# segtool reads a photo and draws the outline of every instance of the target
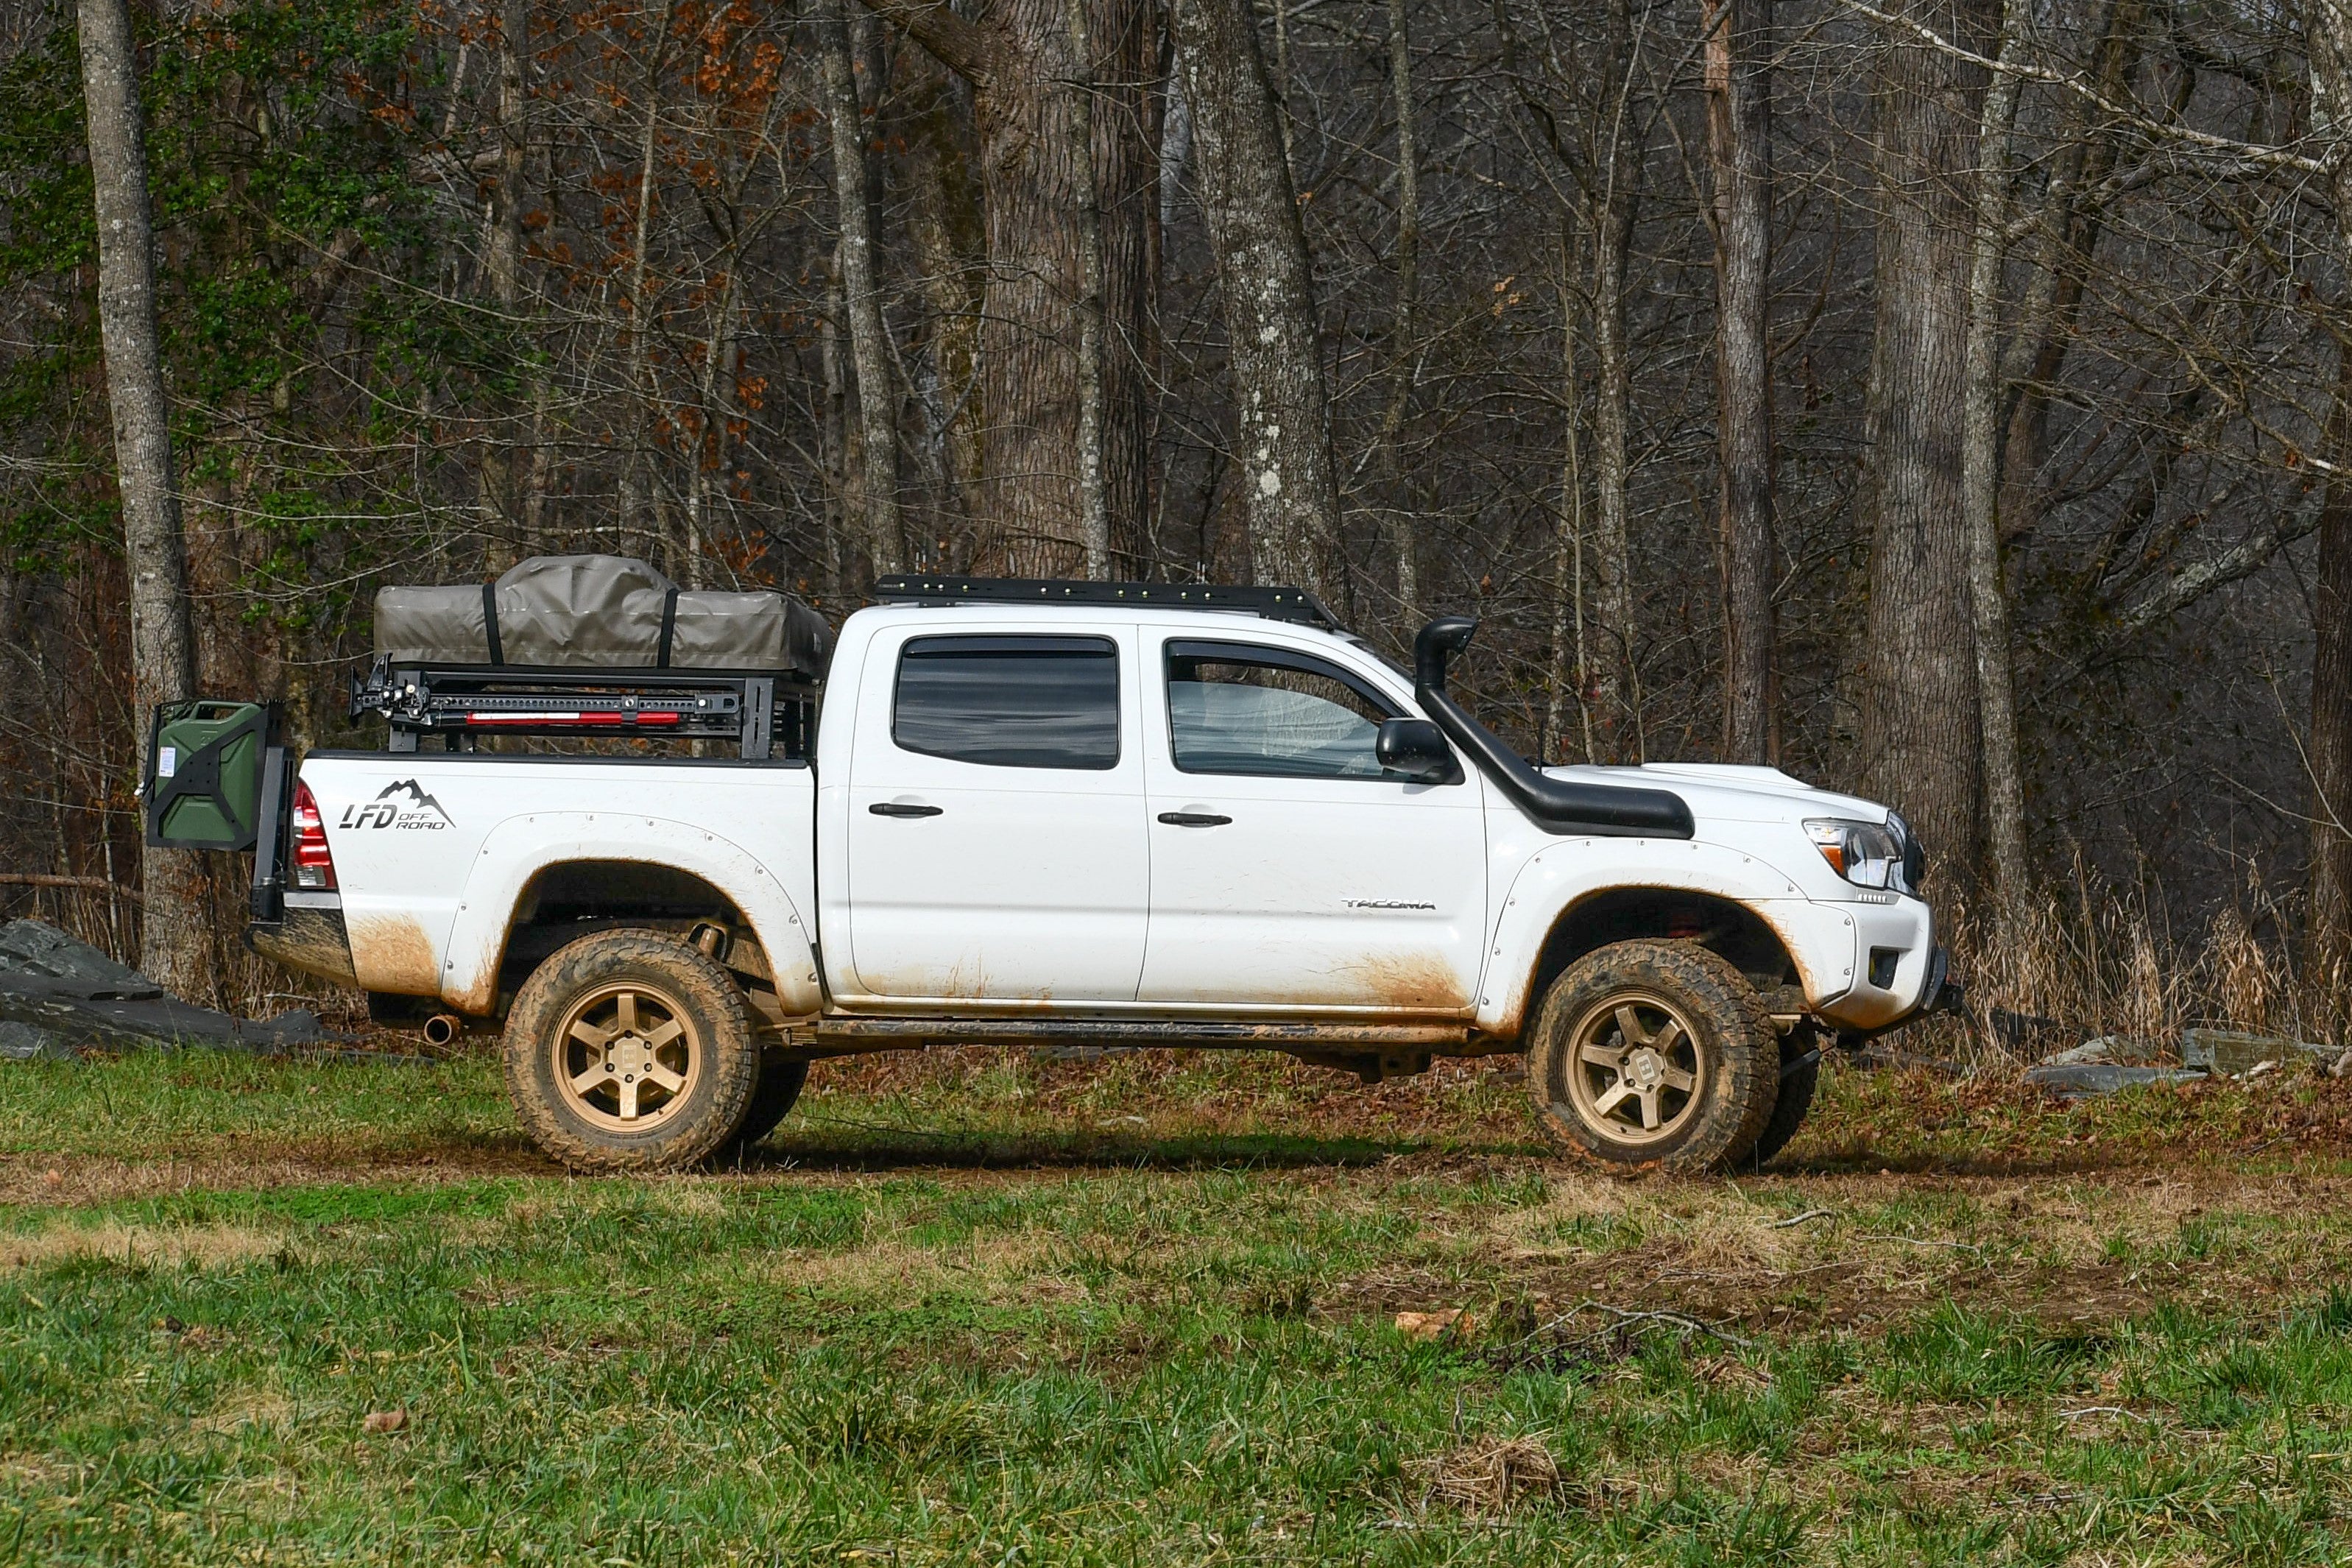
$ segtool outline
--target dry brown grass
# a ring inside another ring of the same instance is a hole
[[[2168,1054],[2187,1026],[2215,1026],[2321,1042],[2331,1039],[2342,1005],[2339,986],[2301,973],[2292,939],[2301,922],[2257,881],[2199,924],[2176,928],[2158,890],[2105,884],[2079,868],[2070,888],[2042,894],[1998,933],[1989,913],[1939,905],[1947,937],[1979,1020],[1992,1008],[2059,1025],[2016,1053],[1990,1028],[1968,1031],[1971,1064],[1998,1069],[2013,1053],[2031,1058],[2090,1037],[2109,1034]]]
[[[89,1226],[65,1221],[31,1233],[0,1236],[0,1268],[12,1270],[76,1260],[100,1260],[132,1266],[215,1268],[232,1266],[275,1254],[287,1245],[286,1237],[276,1232],[229,1225],[152,1226],[103,1219]]]
[[[1509,1437],[1486,1436],[1422,1460],[1419,1468],[1429,1501],[1480,1514],[1492,1514],[1557,1494],[1560,1481],[1559,1468],[1552,1454],[1537,1435]]]

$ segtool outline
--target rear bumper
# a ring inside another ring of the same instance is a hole
[[[258,954],[298,971],[348,985],[358,984],[341,901],[332,895],[287,894],[285,906],[278,920],[251,921],[245,932],[246,945]]]

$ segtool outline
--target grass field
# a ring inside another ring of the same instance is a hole
[[[1776,1171],[1731,1182],[1611,1182],[1542,1156],[1504,1062],[1369,1089],[1276,1059],[1139,1057],[1074,1065],[951,1052],[818,1071],[800,1112],[741,1170],[656,1182],[570,1180],[517,1136],[490,1060],[352,1068],[194,1055],[0,1068],[0,1559],[26,1562],[861,1563],[2337,1562],[2352,1548],[2352,1084],[2309,1079],[2147,1092],[2063,1109],[1998,1082],[1835,1070],[1810,1128]]]

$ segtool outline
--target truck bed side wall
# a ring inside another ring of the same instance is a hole
[[[804,766],[474,755],[323,753],[307,760],[301,773],[318,801],[335,863],[357,980],[367,990],[439,997],[462,1012],[487,1013],[496,1006],[499,963],[520,901],[540,872],[572,861],[630,861],[675,868],[704,879],[736,905],[768,954],[786,1011],[814,1014],[820,1005],[810,921],[814,908],[813,777]]]

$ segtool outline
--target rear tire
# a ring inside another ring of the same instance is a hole
[[[1727,960],[1689,942],[1639,940],[1615,943],[1586,955],[1557,977],[1545,994],[1531,1032],[1528,1080],[1539,1123],[1567,1151],[1618,1170],[1708,1173],[1734,1170],[1751,1151],[1772,1115],[1779,1092],[1780,1040],[1755,989]]]
[[[744,1121],[731,1142],[737,1152],[747,1151],[769,1135],[793,1109],[804,1088],[810,1065],[806,1060],[787,1058],[780,1047],[770,1047],[762,1052],[758,1083],[754,1089]]]
[[[648,930],[613,929],[585,936],[555,952],[525,982],[509,1015],[503,1043],[508,1086],[524,1128],[544,1151],[573,1170],[591,1173],[641,1173],[676,1170],[698,1163],[726,1144],[743,1124],[760,1076],[761,1052],[746,998],[724,968],[690,946]]]

